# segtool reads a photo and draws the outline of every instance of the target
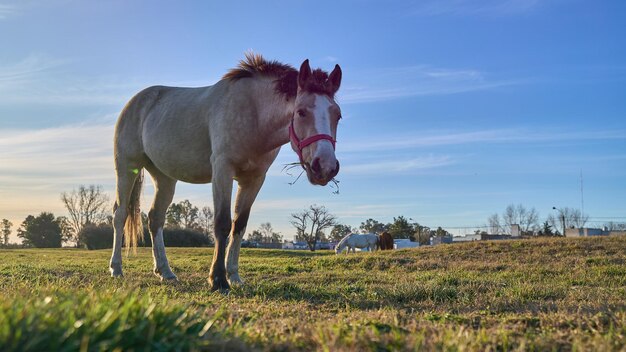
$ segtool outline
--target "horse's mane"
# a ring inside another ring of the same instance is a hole
[[[238,66],[228,71],[223,77],[223,79],[234,81],[245,78],[249,78],[257,76],[267,76],[276,78],[275,83],[275,91],[284,95],[288,98],[295,98],[298,87],[298,70],[291,66],[275,60],[269,61],[262,57],[262,55],[251,52],[245,52],[245,59],[241,60]],[[334,93],[330,92],[326,84],[328,77],[328,73],[320,69],[314,69],[304,89],[309,92],[328,95],[332,98]]]

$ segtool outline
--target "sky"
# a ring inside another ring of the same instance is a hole
[[[66,216],[59,194],[85,184],[101,185],[113,200],[115,181],[112,152],[113,127],[120,110],[135,93],[150,85],[197,86],[213,85],[250,50],[297,67],[307,58],[313,67],[330,70],[338,63],[343,69],[342,85],[337,96],[343,115],[338,132],[336,153],[341,165],[339,189],[309,185],[304,177],[291,186],[296,176],[282,171],[284,165],[298,160],[289,145],[282,148],[254,205],[247,232],[267,221],[286,238],[294,237],[289,215],[313,204],[324,205],[341,223],[357,227],[369,217],[385,223],[400,215],[430,227],[443,226],[456,235],[468,234],[511,203],[537,208],[542,220],[559,207],[583,208],[593,224],[626,220],[626,1],[541,0],[303,1],[150,1],[0,0],[0,217],[13,221],[15,231],[27,215],[47,211]],[[178,184],[174,202],[189,199],[196,206],[212,205],[210,185]],[[154,192],[149,181],[143,190],[144,204],[150,204]]]

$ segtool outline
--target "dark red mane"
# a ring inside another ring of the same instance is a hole
[[[320,69],[316,69],[312,71],[311,78],[307,82],[306,86],[302,88],[306,91],[317,94],[322,94],[327,95],[332,98],[334,98],[334,93],[329,87],[327,83],[328,77],[328,73]]]
[[[297,93],[298,85],[298,70],[291,66],[274,60],[268,61],[259,54],[249,52],[245,54],[245,59],[241,60],[238,66],[228,71],[223,77],[223,79],[232,80],[236,80],[253,77],[257,75],[275,77],[275,88],[277,92],[284,95],[288,98],[295,98]],[[309,92],[319,94],[324,94],[333,97],[334,93],[330,91],[326,83],[328,79],[328,73],[320,69],[312,70],[312,75],[303,89]]]

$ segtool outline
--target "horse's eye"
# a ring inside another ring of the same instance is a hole
[[[305,117],[306,116],[306,112],[302,109],[298,109],[300,110],[297,110],[297,114],[301,117]]]
[[[342,115],[340,113],[338,116],[338,120],[342,119]]]

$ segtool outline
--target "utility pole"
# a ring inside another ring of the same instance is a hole
[[[565,236],[566,226],[565,219],[565,215],[562,209],[558,208],[557,208],[553,206],[553,210],[555,210],[559,211],[559,213],[562,225],[562,236],[566,237]]]

